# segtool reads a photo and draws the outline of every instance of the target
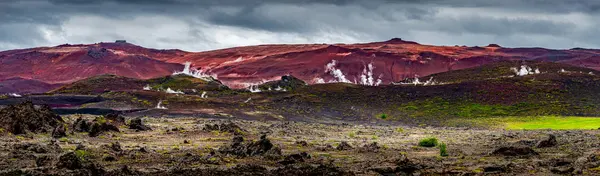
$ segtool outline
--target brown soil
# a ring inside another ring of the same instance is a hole
[[[595,130],[559,131],[542,130],[520,131],[488,130],[461,128],[394,126],[390,125],[360,125],[336,123],[323,124],[318,123],[271,121],[216,120],[192,118],[144,118],[145,125],[154,130],[142,131],[122,126],[118,127],[120,132],[110,131],[102,133],[96,137],[90,137],[87,132],[68,131],[67,136],[57,141],[50,133],[16,135],[5,132],[0,137],[0,175],[80,175],[84,174],[113,175],[411,175],[541,175],[572,174],[595,175],[600,173],[596,168],[600,166],[600,153],[598,139],[599,132]],[[438,148],[418,147],[419,139],[434,137],[446,144],[449,156],[441,157]],[[245,132],[241,134],[217,130],[207,131],[205,125],[218,125],[233,123]],[[69,125],[82,120],[91,121],[97,117],[88,115],[73,115],[64,117]]]

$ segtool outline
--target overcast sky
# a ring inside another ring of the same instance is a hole
[[[446,45],[484,45],[495,43],[509,47],[523,47],[572,48],[577,47],[600,48],[600,1],[575,0],[329,0],[135,0],[0,0],[0,50],[68,44],[107,42],[121,39],[146,47],[164,49],[176,48],[188,51],[200,51],[246,45],[292,43],[349,43],[381,41],[396,37],[425,44]]]

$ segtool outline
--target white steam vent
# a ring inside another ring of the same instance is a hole
[[[382,75],[378,76],[380,77],[376,79],[373,77],[373,71],[375,67],[374,67],[372,62],[365,66],[364,66],[362,74],[358,77],[360,77],[360,82],[356,81],[352,82],[346,78],[346,76],[341,69],[336,68],[337,62],[336,60],[333,60],[325,66],[325,72],[329,73],[333,78],[333,79],[327,82],[322,78],[318,77],[314,79],[315,84],[330,83],[336,83],[340,82],[345,83],[351,83],[370,86],[377,86],[381,84],[382,80],[381,79]]]
[[[521,69],[518,69],[514,67],[510,68],[512,69],[510,70],[514,72],[516,76],[523,76],[530,75],[539,74],[541,73],[539,69],[540,68],[533,69],[530,67],[526,65],[523,65],[519,68]]]
[[[177,91],[170,89],[172,88],[167,88],[166,92],[165,90],[166,93],[175,94],[185,94],[183,92],[178,90]]]
[[[148,85],[147,85],[143,87],[143,90],[151,90],[151,87]]]
[[[207,78],[211,77],[217,79],[217,75],[215,74],[209,74],[202,70],[198,70],[194,68],[191,68],[191,62],[185,62],[185,66],[182,72],[174,72],[173,75],[177,75],[182,74],[205,80],[206,81],[210,81],[212,80]]]
[[[330,64],[329,62],[326,66],[326,72],[330,73],[334,78],[334,80],[331,80],[330,83],[334,82],[338,82],[351,83],[346,77],[343,72],[339,69],[335,68],[337,61],[336,60],[332,60]]]
[[[7,94],[8,96],[13,97],[18,97],[16,98],[21,97],[22,97],[22,95],[15,93],[11,93]]]
[[[361,80],[360,84],[364,85],[373,86],[378,86],[382,82],[380,78],[379,78],[375,81],[373,77],[373,71],[375,67],[374,67],[372,62],[371,61],[363,70],[363,72],[361,76]],[[381,75],[380,76],[381,78]]]
[[[162,106],[162,100],[160,100],[157,105],[156,108],[157,109],[168,109],[164,106]]]
[[[259,85],[250,85],[248,88],[249,91],[253,93],[263,92],[259,89]]]
[[[207,95],[206,97],[207,92],[205,91],[201,94],[201,98],[207,98]]]
[[[393,83],[391,84],[398,85],[423,85],[425,86],[441,84],[437,82],[436,82],[433,77],[430,77],[427,81],[423,82],[422,83],[418,77],[419,76],[415,76],[415,78],[411,80],[410,79],[406,81],[398,83]]]

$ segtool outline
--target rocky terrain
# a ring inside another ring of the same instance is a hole
[[[360,83],[339,82],[312,84],[300,76],[283,74],[274,79],[240,89],[228,86],[227,82],[192,67],[191,63],[186,64],[182,72],[149,78],[139,78],[107,74],[84,78],[64,85],[42,94],[8,94],[0,96],[0,175],[596,175],[600,174],[599,128],[600,104],[600,71],[562,63],[535,61],[498,61],[486,65],[434,74],[418,78],[410,78],[377,86],[380,82],[369,65],[361,74]],[[110,57],[109,50],[99,49],[89,57]],[[154,52],[156,57],[181,52],[170,51],[142,50]],[[396,40],[392,42],[404,45],[417,45]],[[329,68],[341,79],[338,68]],[[567,130],[543,130],[549,126]],[[535,125],[523,127],[524,122]]]
[[[62,116],[63,121],[52,131],[28,131],[23,134],[16,134],[5,128],[0,137],[0,175],[572,175],[599,175],[600,155],[597,130],[541,130],[515,131],[463,128],[343,123],[311,123],[287,121],[249,121],[232,119],[176,118],[146,117],[138,118],[110,114],[105,116],[81,115]],[[20,104],[21,109],[31,104]],[[31,120],[44,119],[37,116]]]

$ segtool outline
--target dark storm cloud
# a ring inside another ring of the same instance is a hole
[[[0,1],[0,50],[66,43],[93,43],[117,38],[127,39],[143,46],[163,48],[177,48],[196,51],[243,45],[271,43],[308,43],[367,42],[399,37],[429,44],[483,45],[489,43],[498,43],[505,46],[536,46],[556,48],[587,47],[600,47],[600,40],[594,37],[600,27],[600,23],[596,20],[600,13],[600,1],[572,0],[512,0],[494,1],[482,0],[478,1],[466,0],[217,0],[50,0]]]

